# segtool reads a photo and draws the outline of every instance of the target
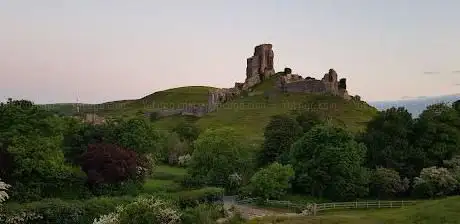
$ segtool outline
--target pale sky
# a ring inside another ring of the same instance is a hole
[[[349,94],[357,94],[367,101],[399,99],[403,97],[440,95],[460,92],[460,1],[456,0],[228,0],[164,0],[0,0],[0,102],[8,97],[29,99],[39,103],[74,102],[78,96],[80,102],[93,103],[115,100],[139,98],[156,91],[185,85],[207,85],[219,87],[232,87],[234,83],[244,81],[245,75],[246,59],[252,55],[254,46],[263,43],[271,43],[274,47],[276,71],[282,71],[286,65],[292,69],[294,73],[319,78],[330,68],[334,68],[341,77],[346,77]]]

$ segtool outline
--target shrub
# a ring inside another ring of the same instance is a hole
[[[426,197],[445,196],[450,194],[455,191],[458,186],[458,182],[450,172],[446,168],[428,167],[430,168],[425,168],[421,170],[420,176],[414,179],[414,187],[413,191],[414,195],[421,197]]]
[[[373,195],[381,199],[394,197],[399,193],[405,192],[409,187],[409,180],[406,178],[402,180],[398,172],[392,169],[382,168],[377,168],[373,173],[371,179],[370,190]]]
[[[110,144],[95,144],[89,145],[86,153],[82,155],[82,162],[81,166],[83,171],[88,175],[88,181],[91,185],[110,184],[120,183],[124,181],[138,179],[142,167],[146,165],[141,162],[141,159],[136,152],[132,151]]]
[[[7,200],[9,197],[8,193],[7,192],[7,191],[11,186],[1,181],[1,178],[0,180],[0,204]]]
[[[279,199],[287,193],[287,190],[291,188],[290,181],[294,176],[294,171],[290,165],[286,165],[284,166],[276,162],[267,167],[260,170],[251,178],[249,186],[249,190],[253,196],[263,199]]]
[[[195,190],[185,191],[180,192],[176,193],[173,197],[178,203],[181,208],[191,207],[195,207],[199,205],[201,203],[211,203],[216,202],[223,201],[224,191],[225,190],[221,188],[207,187],[208,188],[203,188]]]
[[[135,201],[124,206],[117,207],[116,212],[110,213],[102,216],[98,219],[94,220],[93,224],[161,224],[165,223],[172,224],[180,223],[181,214],[170,202],[155,198],[151,196],[146,197],[138,197]]]
[[[55,223],[78,224],[88,224],[101,214],[106,214],[114,211],[117,206],[120,205],[126,204],[132,200],[132,198],[126,197],[115,197],[113,198],[95,198],[85,201],[71,200],[73,201],[65,201],[61,199],[49,199],[23,204],[11,203],[6,206],[3,213],[0,216],[0,222],[7,224],[27,223],[42,224]]]
[[[217,219],[223,216],[224,216],[224,211],[222,206],[220,205],[206,204],[201,204],[197,206],[197,207],[185,209],[182,215],[181,219],[183,224],[215,224]]]
[[[191,159],[191,158],[190,154],[185,154],[187,155],[179,156],[178,161],[178,165],[184,167],[186,167],[189,163]]]
[[[292,73],[292,69],[287,67],[285,68],[284,69],[284,74],[291,74]]]
[[[188,141],[190,142],[195,141],[198,137],[200,133],[200,129],[195,125],[192,123],[186,122],[182,122],[178,124],[173,130],[175,132],[179,135],[180,139],[184,141]]]

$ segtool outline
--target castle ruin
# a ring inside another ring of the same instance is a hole
[[[351,99],[346,89],[346,79],[344,78],[338,80],[338,75],[334,69],[329,69],[328,73],[325,74],[321,80],[319,80],[310,77],[302,78],[302,76],[288,73],[286,71],[277,79],[276,85],[281,91],[286,92],[311,93],[309,94],[329,94],[342,97],[347,100]]]
[[[242,96],[242,92],[250,93],[255,86],[268,79],[275,79],[275,88],[282,92],[290,93],[328,94],[341,97],[347,100],[351,99],[346,90],[346,78],[338,79],[338,75],[333,69],[329,69],[328,73],[325,74],[321,80],[309,77],[304,78],[296,74],[292,74],[291,68],[285,68],[284,72],[275,73],[274,65],[273,61],[274,57],[274,53],[272,48],[272,44],[262,44],[255,47],[253,55],[247,59],[246,74],[246,78],[244,82],[236,82],[233,88],[226,88],[216,89],[209,91],[207,105],[195,105],[188,107],[179,109],[163,110],[156,113],[160,117],[176,115],[189,115],[201,117],[210,112],[214,111],[222,104],[233,100]]]
[[[272,48],[272,44],[262,44],[255,47],[253,56],[247,59],[246,74],[245,82],[241,83],[237,82],[233,88],[224,88],[210,91],[208,97],[208,111],[213,111],[217,108],[219,104],[227,102],[240,96],[243,91],[251,92],[253,87],[267,79],[272,78],[275,74],[273,59],[274,59],[274,53]],[[283,92],[290,92],[316,94],[329,94],[342,97],[347,100],[351,99],[346,89],[346,79],[344,78],[338,80],[338,76],[335,70],[331,69],[325,74],[321,80],[309,77],[303,78],[301,75],[293,74],[291,68],[286,68],[284,72],[278,73],[279,75],[275,83],[277,88]]]

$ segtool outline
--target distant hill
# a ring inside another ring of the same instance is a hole
[[[455,101],[460,99],[460,94],[454,94],[452,95],[447,95],[428,97],[420,97],[408,99],[391,101],[383,101],[369,102],[369,104],[373,106],[379,110],[383,110],[388,109],[392,107],[404,107],[411,113],[413,117],[418,117],[423,110],[428,106],[433,104],[440,103],[444,102],[449,104]]]

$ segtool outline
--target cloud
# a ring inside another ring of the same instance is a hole
[[[429,75],[436,74],[440,74],[440,72],[434,71],[425,71],[424,74]]]

